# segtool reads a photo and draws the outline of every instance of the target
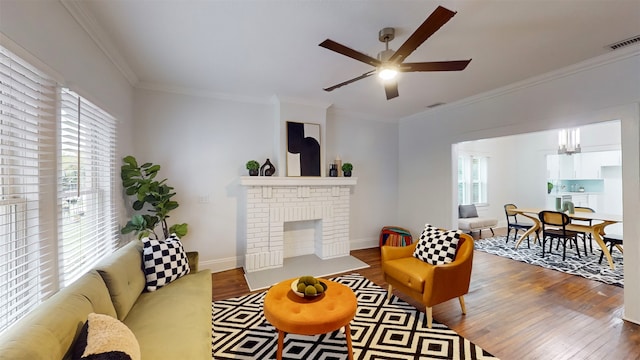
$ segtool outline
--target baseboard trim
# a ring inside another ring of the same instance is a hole
[[[231,257],[219,259],[205,260],[201,260],[199,263],[199,269],[209,269],[212,273],[225,271],[243,267],[243,256]],[[362,238],[360,239],[355,239],[350,241],[350,250],[356,250],[379,247],[378,238]]]
[[[229,258],[201,261],[199,263],[199,269],[208,269],[212,272],[219,272],[233,269],[242,267],[242,260],[238,257],[229,257]]]

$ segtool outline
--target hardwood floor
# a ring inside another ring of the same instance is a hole
[[[467,315],[461,315],[459,304],[455,299],[434,307],[433,314],[435,320],[444,324],[501,359],[640,359],[640,325],[622,321],[623,303],[623,289],[618,287],[522,263],[486,253],[475,251],[470,293],[465,296]],[[250,294],[241,268],[212,274],[213,301]],[[369,264],[370,268],[358,270],[360,274],[386,289],[380,267],[380,253],[378,248],[351,251],[352,255]],[[420,308],[424,309],[396,290],[395,294]],[[497,230],[496,233],[504,235],[504,231]]]

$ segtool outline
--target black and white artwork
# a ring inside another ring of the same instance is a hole
[[[287,122],[287,176],[321,176],[321,160],[320,125],[309,123]]]

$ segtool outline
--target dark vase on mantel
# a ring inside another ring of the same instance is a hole
[[[332,163],[329,172],[329,177],[337,177],[338,175],[337,165]]]
[[[258,174],[258,169],[250,169],[249,171],[249,175],[252,176],[257,176]]]
[[[260,175],[267,176],[271,176],[275,173],[276,169],[274,165],[272,164],[268,158],[267,158],[265,163],[261,166],[260,171]]]
[[[350,177],[352,176],[352,172],[350,171],[343,171],[344,177]]]

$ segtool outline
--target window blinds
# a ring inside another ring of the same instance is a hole
[[[56,269],[53,261],[56,248],[51,245],[55,240],[51,235],[55,226],[55,209],[52,201],[55,188],[55,126],[56,90],[55,83],[44,74],[4,48],[0,48],[0,280],[0,331],[19,319],[55,290],[56,281],[54,276]]]
[[[116,120],[99,108],[68,89],[62,89],[61,96],[59,138],[60,138],[59,153],[58,203],[61,210],[59,219],[60,281],[62,286],[68,285],[93,266],[101,258],[114,250],[118,237],[118,226],[116,220],[114,191],[115,185]]]

